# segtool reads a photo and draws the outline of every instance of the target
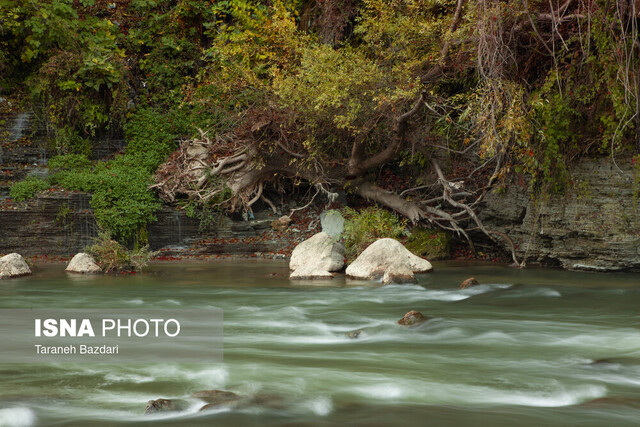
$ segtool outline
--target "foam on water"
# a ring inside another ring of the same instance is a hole
[[[0,426],[5,427],[29,427],[35,425],[37,420],[35,413],[31,409],[24,407],[16,407],[14,408],[10,408],[0,409]]]
[[[322,396],[308,400],[303,403],[303,407],[307,408],[314,414],[320,416],[326,416],[330,414],[333,408],[332,400],[328,397]]]
[[[110,372],[103,376],[107,384],[123,382],[128,383],[132,383],[139,384],[151,382],[155,381],[157,379],[153,376],[135,374],[131,373],[125,374]]]
[[[418,403],[437,405],[458,405],[463,404],[486,405],[514,405],[536,407],[559,407],[573,405],[605,396],[607,392],[607,387],[600,385],[588,384],[567,388],[559,384],[541,391],[535,390],[508,390],[485,386],[480,386],[468,384],[444,383],[433,383],[421,381],[409,380],[402,383],[384,382],[373,384],[351,387],[348,391],[364,398],[387,402],[392,401],[410,401]]]

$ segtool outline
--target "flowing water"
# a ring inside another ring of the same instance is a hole
[[[174,263],[153,265],[144,275],[117,277],[66,276],[59,265],[40,266],[32,277],[0,282],[0,306],[4,308],[55,307],[96,309],[150,307],[186,310],[214,306],[224,309],[224,362],[195,364],[0,364],[0,426],[53,425],[57,426],[188,425],[244,426],[251,425],[363,425],[512,426],[516,425],[619,426],[640,424],[640,276],[529,269],[521,271],[499,266],[436,264],[434,273],[421,276],[418,284],[381,286],[338,278],[332,281],[305,283],[288,282],[285,262],[260,262]],[[254,398],[250,403],[199,412],[202,402],[187,398],[193,391],[219,388]],[[180,412],[143,416],[146,401],[159,398],[187,399],[188,405]],[[395,322],[413,308],[433,318],[411,329]],[[482,285],[459,291],[460,281],[474,275]],[[357,340],[346,336],[346,332],[363,329]]]

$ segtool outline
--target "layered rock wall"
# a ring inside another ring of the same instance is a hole
[[[486,226],[500,230],[508,234],[515,241],[518,256],[530,263],[558,266],[569,269],[604,270],[629,270],[640,271],[640,200],[638,196],[640,189],[640,172],[629,159],[615,163],[611,159],[583,160],[571,169],[571,187],[563,194],[548,194],[531,196],[522,182],[513,182],[504,189],[495,191],[487,195],[482,208],[482,218]]]

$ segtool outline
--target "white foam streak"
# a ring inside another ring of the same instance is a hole
[[[0,426],[5,427],[29,427],[35,425],[37,418],[35,414],[31,409],[24,407],[16,407],[14,408],[10,408],[0,409]]]

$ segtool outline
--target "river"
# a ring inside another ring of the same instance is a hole
[[[126,276],[67,276],[60,265],[40,265],[31,277],[0,281],[0,307],[5,308],[158,308],[187,310],[215,306],[224,310],[224,362],[194,364],[0,364],[0,426],[94,426],[157,425],[186,426],[373,425],[496,426],[533,425],[620,426],[640,424],[640,275],[567,272],[541,269],[518,270],[494,265],[434,263],[434,273],[419,276],[419,284],[382,286],[337,278],[321,282],[289,282],[286,263],[280,261],[228,262],[207,263],[164,263],[152,265],[145,274]],[[203,403],[194,400],[181,412],[143,416],[146,401],[159,398],[184,399],[197,390],[218,389],[256,398],[251,403],[198,412]],[[417,327],[400,327],[396,322],[412,308],[433,318]],[[459,291],[458,285],[468,276],[475,276],[481,285]],[[356,340],[345,335],[356,328],[363,331]]]

